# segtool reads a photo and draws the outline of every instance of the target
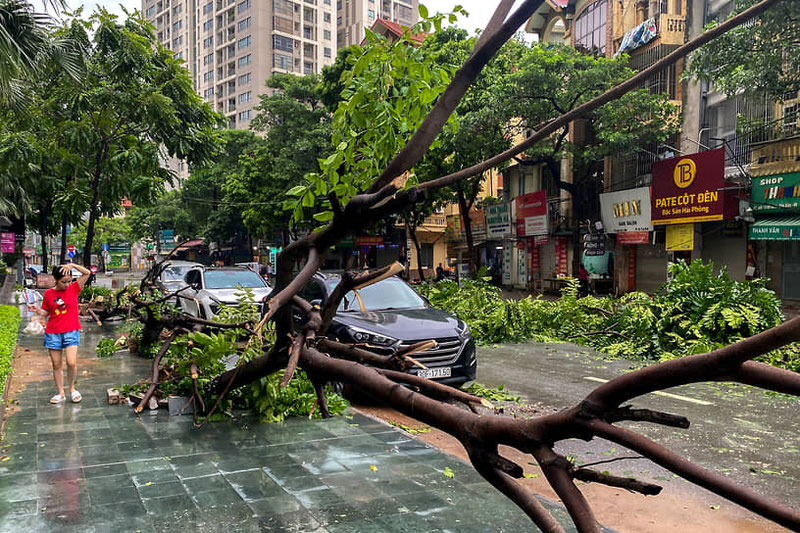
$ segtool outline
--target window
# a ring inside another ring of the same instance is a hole
[[[213,28],[213,19],[208,19],[210,20],[205,21],[202,26],[203,31],[206,32],[211,31]]]
[[[251,120],[252,112],[252,110],[248,110],[240,112],[239,111],[238,118],[239,122],[242,122]]]
[[[251,7],[251,0],[245,0],[241,2],[240,2],[237,7],[237,13],[241,13],[247,10]]]
[[[203,41],[203,48],[207,48],[213,46],[213,36],[211,37],[205,38]]]
[[[331,14],[327,12],[326,11],[323,15],[323,19],[325,23],[326,22],[330,23],[331,21]]]
[[[179,53],[175,53],[173,57],[176,59],[183,59],[183,52],[177,52]]]
[[[172,27],[173,31],[177,31],[181,29],[182,27],[182,20],[179,20],[173,24]]]
[[[247,74],[240,75],[238,78],[237,82],[239,86],[248,85],[251,81],[251,73],[245,73]]]
[[[240,49],[248,47],[251,45],[251,37],[252,36],[248,35],[247,36],[243,38],[238,40],[237,48]]]
[[[314,72],[313,63],[307,62],[304,63],[303,73],[306,74],[313,74]]]
[[[294,48],[294,43],[293,39],[279,35],[273,35],[273,49],[283,51],[289,52],[293,52]]]
[[[207,14],[211,13],[213,10],[213,2],[209,2],[203,6],[202,12],[204,15]]]
[[[598,0],[583,11],[574,22],[575,46],[577,48],[592,52],[598,55],[604,55],[606,46],[607,5],[606,0]]]
[[[240,104],[247,103],[245,102],[250,102],[252,99],[252,91],[247,91],[247,92],[239,94],[238,100]]]
[[[337,18],[337,24],[339,27],[342,23],[342,18],[343,17],[339,16]]]
[[[368,18],[370,21],[374,21],[375,17],[375,11],[371,9],[369,9],[368,12]]]
[[[312,35],[313,35],[311,27],[305,26],[303,29],[303,36],[305,39],[309,39],[309,40],[313,38]]]
[[[213,54],[208,54],[204,56],[203,61],[203,65],[213,65],[214,60],[213,59]]]
[[[182,6],[181,5],[177,5],[179,6],[174,7],[172,11],[172,15],[175,16],[181,13]]]
[[[247,55],[238,59],[238,64],[239,68],[245,67],[251,63],[251,54],[247,54]]]
[[[204,99],[209,99],[213,97],[214,93],[214,89],[212,86],[211,88],[205,89],[203,95]]]
[[[331,40],[331,34],[330,30],[323,30],[323,36],[325,40]]]
[[[237,27],[237,31],[241,32],[251,27],[251,17],[248,17],[238,22]]]
[[[306,8],[305,7],[303,15],[304,21],[311,22],[315,21],[314,20],[314,12],[312,9]]]
[[[331,0],[324,0],[324,4],[327,5],[331,5]]]
[[[331,58],[332,56],[332,52],[331,48],[325,46],[323,54],[325,58]]]
[[[182,35],[172,41],[172,49],[175,50],[180,47],[183,43],[183,37]]]
[[[153,6],[146,9],[145,14],[146,17],[149,17],[153,15],[155,11],[155,6]]]
[[[293,58],[284,54],[276,53],[273,56],[273,67],[288,70],[292,70],[293,62]]]
[[[204,81],[206,82],[213,81],[214,77],[214,75],[213,70],[208,70],[204,75]]]

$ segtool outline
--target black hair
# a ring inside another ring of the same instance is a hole
[[[66,274],[65,275],[62,271],[62,266],[54,266],[52,272],[53,278],[54,276],[55,281],[58,281],[64,277],[70,276],[71,278],[71,271],[70,271]]]

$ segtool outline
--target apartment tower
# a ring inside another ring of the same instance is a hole
[[[418,20],[418,10],[419,0],[336,0],[336,14],[337,42],[339,48],[347,47],[361,42],[365,35],[365,28],[371,28],[378,18],[405,26],[410,26]]]
[[[275,73],[311,74],[320,72],[323,66],[333,64],[336,48],[336,29],[333,21],[334,9],[330,0],[142,0],[142,10],[145,18],[154,24],[158,40],[174,52],[176,57],[184,59],[193,79],[197,92],[219,112],[227,116],[229,128],[246,129],[255,114],[253,108],[258,102],[258,94],[265,92],[264,81]]]

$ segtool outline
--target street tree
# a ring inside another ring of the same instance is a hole
[[[230,183],[235,180],[240,171],[240,158],[252,155],[263,142],[253,132],[244,130],[224,130],[220,132],[218,144],[219,149],[206,166],[192,169],[189,178],[182,183],[181,197],[188,212],[198,226],[197,233],[209,241],[223,244],[234,243],[250,245],[251,235],[244,223],[243,212],[252,197],[246,197],[247,202],[239,202],[229,194]]]
[[[161,254],[159,238],[163,230],[173,230],[176,240],[184,240],[199,236],[202,227],[198,218],[187,207],[188,202],[184,199],[182,190],[173,189],[164,193],[151,205],[134,205],[125,216],[130,226],[130,236],[132,240],[143,240],[155,244],[157,252]]]
[[[92,254],[101,254],[103,244],[121,244],[130,243],[132,236],[132,232],[129,219],[123,215],[119,217],[101,217],[96,221],[95,230],[95,237],[91,251]],[[87,240],[85,223],[72,228],[67,239],[68,244],[80,249]]]
[[[222,120],[194,91],[192,81],[182,62],[157,42],[150,24],[132,15],[123,23],[100,7],[87,21],[72,17],[59,32],[82,45],[86,68],[78,84],[61,76],[46,100],[47,109],[59,121],[63,148],[73,154],[81,164],[75,167],[75,183],[86,183],[88,198],[84,262],[88,267],[93,247],[96,222],[100,216],[112,216],[120,211],[123,196],[136,203],[152,201],[173,175],[161,162],[166,155],[186,160],[193,165],[203,165],[215,151],[215,128]]]
[[[331,152],[331,114],[324,104],[320,77],[316,75],[297,76],[285,74],[277,74],[270,77],[266,83],[272,94],[262,94],[250,127],[264,136],[250,151],[242,154],[238,162],[239,170],[231,175],[224,188],[226,197],[238,205],[245,225],[250,233],[268,238],[275,242],[282,242],[289,219],[289,214],[284,212],[282,206],[285,193],[294,186],[302,183],[306,174],[320,171],[318,159],[327,157]]]
[[[684,75],[712,83],[714,87],[730,96],[742,92],[748,95],[766,95],[772,99],[779,100],[796,98],[800,89],[800,0],[785,0],[761,16],[757,23],[743,25],[725,34],[704,46],[691,55]],[[737,0],[732,16],[755,4],[755,0]],[[713,21],[706,27],[713,28],[723,21]]]
[[[333,244],[408,206],[421,193],[446,187],[507,161],[576,120],[639,86],[644,80],[725,31],[758,15],[779,0],[767,0],[682,46],[638,74],[538,128],[519,144],[476,165],[414,185],[410,171],[429,149],[469,87],[492,56],[541,5],[539,0],[526,0],[511,14],[512,1],[502,1],[472,52],[443,91],[427,77],[431,68],[396,68],[392,60],[413,55],[412,49],[396,55],[380,45],[375,53],[369,46],[353,54],[356,65],[363,57],[389,59],[381,65],[366,60],[345,86],[354,88],[339,107],[353,110],[353,124],[341,119],[341,142],[321,174],[295,192],[293,214],[302,216],[304,198],[313,208],[325,189],[330,208],[327,225],[285,247],[279,256],[275,290],[260,324],[205,321],[170,311],[159,314],[134,296],[133,303],[142,309],[145,326],[166,327],[170,330],[153,363],[153,383],[142,401],[144,405],[158,384],[159,362],[181,331],[203,325],[248,332],[249,342],[243,343],[241,364],[216,376],[203,392],[217,396],[215,407],[225,393],[261,379],[282,368],[286,385],[300,367],[313,382],[320,412],[329,414],[323,389],[325,381],[347,382],[399,410],[449,433],[461,442],[477,472],[516,503],[544,532],[564,532],[562,527],[534,496],[515,480],[523,477],[523,468],[503,455],[503,445],[531,455],[571,516],[579,532],[599,532],[601,528],[576,481],[595,482],[653,495],[661,491],[659,486],[576,466],[554,449],[562,440],[603,438],[624,446],[684,478],[790,529],[800,529],[800,513],[730,482],[727,478],[706,470],[640,434],[616,424],[632,420],[688,429],[690,423],[685,417],[624,405],[644,394],[683,384],[712,380],[733,381],[800,396],[800,377],[795,373],[752,362],[753,358],[800,338],[800,318],[711,353],[696,355],[629,372],[600,386],[573,407],[530,419],[516,419],[478,410],[481,399],[406,372],[414,363],[414,353],[431,347],[428,340],[385,356],[325,338],[327,328],[344,296],[396,273],[403,268],[398,263],[370,273],[345,273],[328,300],[316,306],[297,295],[316,272]],[[374,105],[407,113],[416,127],[400,142],[373,143],[385,133],[380,126],[366,129],[359,113]],[[409,89],[413,102],[403,103],[386,99],[387,92],[422,86],[433,92],[430,102],[420,101],[421,91]],[[195,358],[212,354],[192,349],[185,362],[193,380],[195,405],[204,406],[197,385]],[[351,103],[367,80],[373,81],[373,102]],[[368,151],[382,164],[378,166],[348,158]],[[292,308],[306,315],[307,320],[294,324]],[[424,118],[411,114],[433,102]],[[229,354],[229,346],[213,346],[214,353]],[[384,68],[398,78],[374,76]],[[362,147],[360,137],[371,140]],[[336,171],[336,185],[329,186]]]

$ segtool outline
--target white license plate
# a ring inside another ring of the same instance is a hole
[[[420,377],[431,379],[451,377],[451,367],[440,367],[440,368],[420,369],[417,374]]]

